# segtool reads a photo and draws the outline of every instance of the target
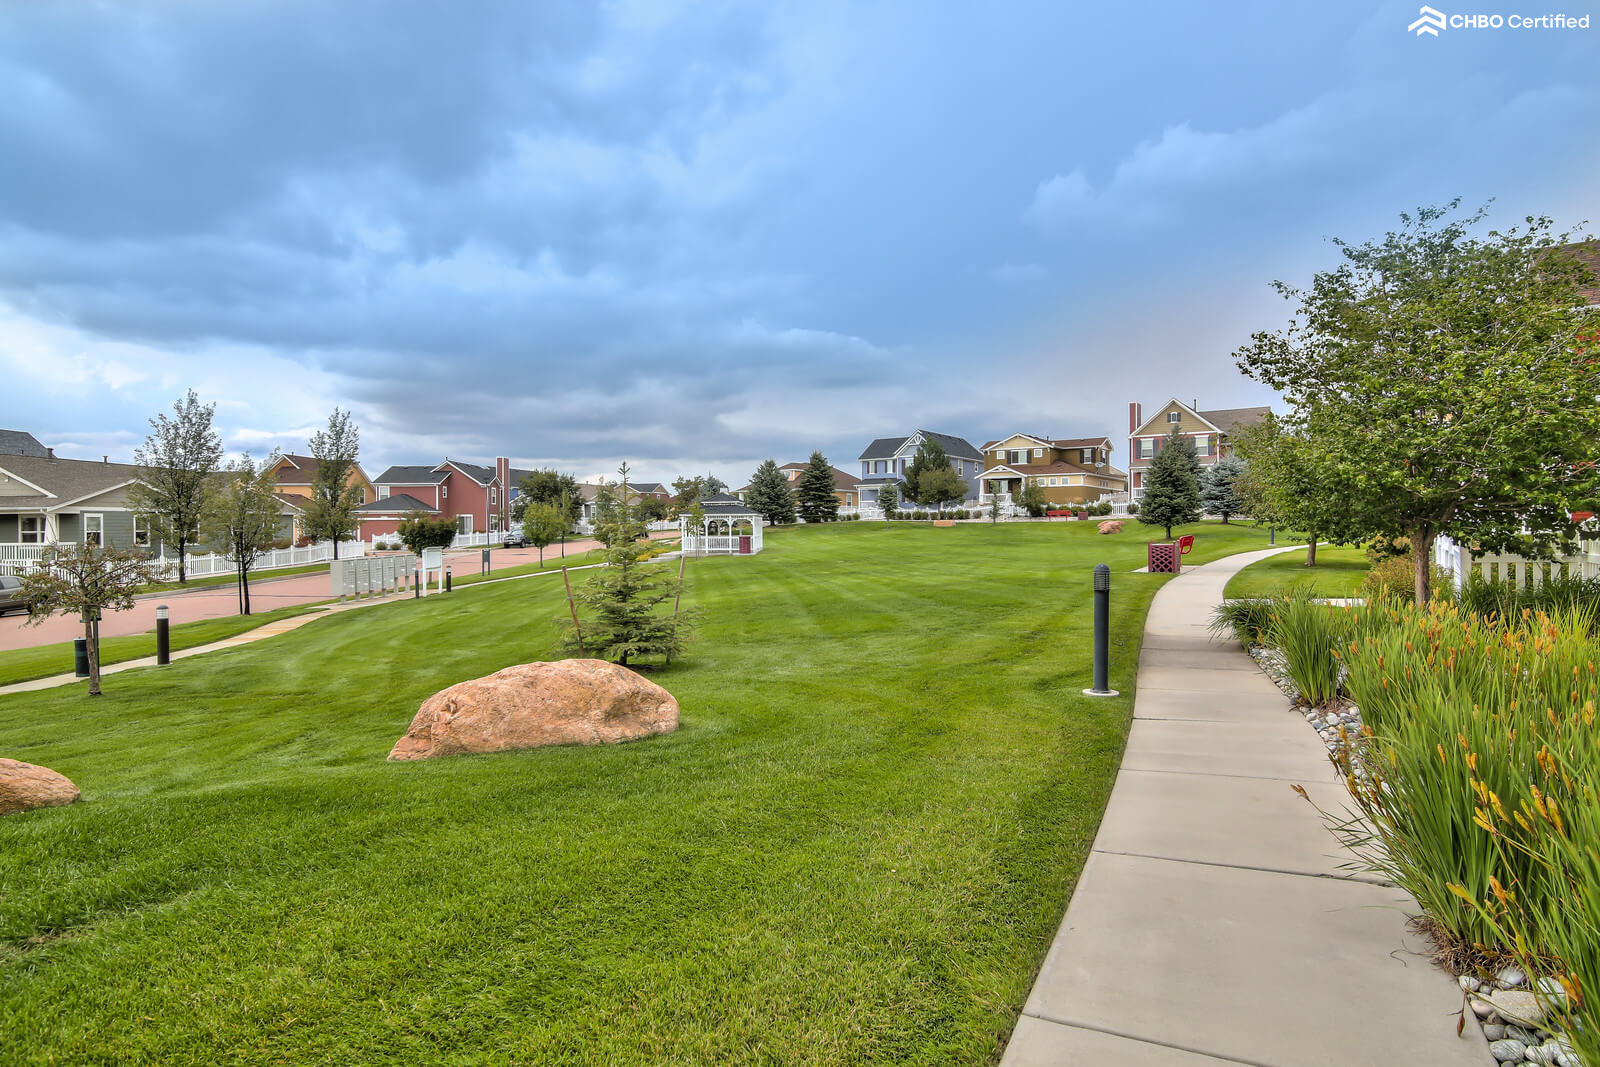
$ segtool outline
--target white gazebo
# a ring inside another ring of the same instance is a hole
[[[691,515],[686,512],[679,516],[679,525],[683,551],[690,555],[730,554],[745,555],[759,553],[762,548],[763,520],[761,515],[731,495],[717,494],[702,498],[701,507],[705,515],[703,525],[696,525]]]

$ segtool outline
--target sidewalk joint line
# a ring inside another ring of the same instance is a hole
[[[1110,1036],[1202,1056],[1223,1062],[1245,1065],[1249,1067],[1281,1067],[1264,1061],[1238,1058],[1165,1040],[1140,1036],[1109,1028],[1042,1014],[1024,1011],[1024,1015],[1070,1028],[1101,1033]]]
[[[1280,868],[1212,861],[1181,857],[1165,856],[1147,853],[1096,848],[1092,850],[1105,855],[1122,856],[1243,871],[1277,874],[1300,877],[1317,878],[1341,882],[1356,882],[1388,888],[1395,888],[1391,882],[1357,874],[1346,875],[1299,871]]]

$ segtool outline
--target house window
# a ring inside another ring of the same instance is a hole
[[[491,486],[490,493],[490,504],[498,504],[498,491],[497,487]]]
[[[875,461],[873,473],[882,475],[887,472],[886,461]]]
[[[44,518],[39,516],[25,516],[20,519],[20,538],[22,544],[41,544],[44,540]]]
[[[85,514],[83,518],[84,530],[84,539],[83,543],[87,546],[102,547],[104,542],[103,531],[103,516],[99,514]]]
[[[1094,461],[1094,449],[1080,449],[1080,462],[1084,464],[1092,464]]]
[[[362,487],[358,489],[357,500],[358,505],[367,503],[368,501],[367,494],[365,488]]]
[[[1004,449],[996,449],[994,453],[996,462],[1004,462],[1005,460],[1006,453]]]
[[[1181,422],[1181,413],[1177,411],[1167,412],[1166,421],[1170,424],[1175,424]]]
[[[866,477],[870,475],[870,464],[866,461],[862,461],[862,476]],[[794,472],[790,471],[789,474],[789,480],[794,481]]]
[[[135,546],[147,547],[151,544],[148,519],[136,514],[133,518],[133,542]]]
[[[386,486],[378,486],[377,491],[378,499],[385,499],[389,497],[390,493],[390,487],[385,485]]]
[[[448,486],[441,485],[439,491],[441,499],[448,499]]]
[[[1196,438],[1196,452],[1197,456],[1206,457],[1212,455],[1212,438],[1208,435]]]
[[[1138,440],[1138,457],[1142,459],[1148,459],[1153,457],[1155,452],[1155,440],[1152,438],[1143,438]]]
[[[1037,447],[1032,450],[1032,455],[1036,458],[1042,458],[1044,453],[1043,447]]]

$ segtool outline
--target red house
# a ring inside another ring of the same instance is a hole
[[[399,522],[413,511],[452,518],[462,534],[498,532],[507,528],[509,512],[508,487],[514,484],[513,477],[526,473],[512,469],[507,458],[499,457],[491,467],[447,459],[435,466],[391,466],[375,479],[376,498],[357,508],[361,539],[394,535]]]

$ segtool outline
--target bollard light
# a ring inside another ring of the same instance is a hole
[[[158,605],[156,609],[156,659],[157,665],[170,665],[170,650],[169,609],[167,605]]]
[[[1117,696],[1118,692],[1109,688],[1108,644],[1110,572],[1109,566],[1102,563],[1094,567],[1092,583],[1094,599],[1093,688],[1082,690],[1086,695],[1102,697]]]

